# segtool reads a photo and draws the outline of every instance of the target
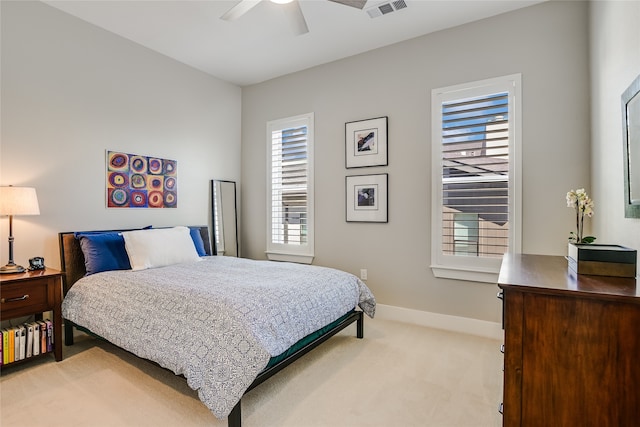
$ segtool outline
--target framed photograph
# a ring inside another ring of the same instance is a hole
[[[346,176],[346,222],[380,222],[384,223],[388,222],[388,174]]]
[[[360,121],[350,122],[346,123],[345,128],[346,164],[346,168],[350,168],[374,166],[384,166],[388,165],[387,147],[387,123],[388,119],[386,116],[378,118]]]

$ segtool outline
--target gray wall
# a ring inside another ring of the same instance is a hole
[[[316,229],[315,264],[337,267],[356,274],[363,268],[368,268],[368,284],[381,304],[496,322],[501,320],[495,285],[434,278],[430,270],[431,172],[430,92],[434,88],[515,73],[522,73],[523,95],[523,252],[566,255],[566,239],[573,226],[573,212],[566,207],[565,194],[570,189],[589,185],[589,115],[588,6],[582,2],[549,2],[422,37],[244,88],[242,92],[242,238],[243,256],[264,259],[265,244],[266,121],[309,112],[315,112]],[[346,170],[344,164],[344,122],[389,116],[389,166]],[[389,224],[345,223],[345,175],[389,173]]]
[[[2,2],[1,120],[0,185],[33,186],[38,190],[41,216],[14,218],[15,262],[25,265],[32,256],[43,255],[48,266],[59,267],[57,232],[61,231],[153,225],[206,224],[209,219],[209,180],[213,178],[240,180],[241,89],[70,16],[39,2]],[[178,160],[178,209],[105,209],[105,153],[107,149]],[[8,220],[0,220],[0,262],[3,266],[8,259],[7,248]]]
[[[624,245],[640,250],[640,219],[624,218],[622,119],[621,120],[621,94],[640,73],[640,31],[637,26],[640,21],[640,1],[599,1],[591,3],[590,9],[591,47],[592,143],[592,184],[595,214],[592,220],[598,242]]]

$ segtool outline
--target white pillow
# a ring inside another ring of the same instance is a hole
[[[187,227],[181,226],[177,227],[162,229],[150,229],[121,232],[125,242],[125,247],[128,255],[132,270],[140,270],[187,262],[200,261],[199,257],[189,231]]]

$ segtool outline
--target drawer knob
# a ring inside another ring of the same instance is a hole
[[[0,299],[0,303],[7,303],[12,302],[21,301],[25,300],[29,298],[29,295],[27,294],[21,297],[9,298],[5,299],[5,298]]]

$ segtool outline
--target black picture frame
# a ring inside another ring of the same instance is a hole
[[[345,123],[345,165],[347,169],[352,168],[376,166],[384,166],[388,165],[388,116],[378,117],[378,118],[349,122]]]
[[[367,222],[388,223],[388,174],[379,174],[346,176],[345,183],[346,207],[346,222]]]

